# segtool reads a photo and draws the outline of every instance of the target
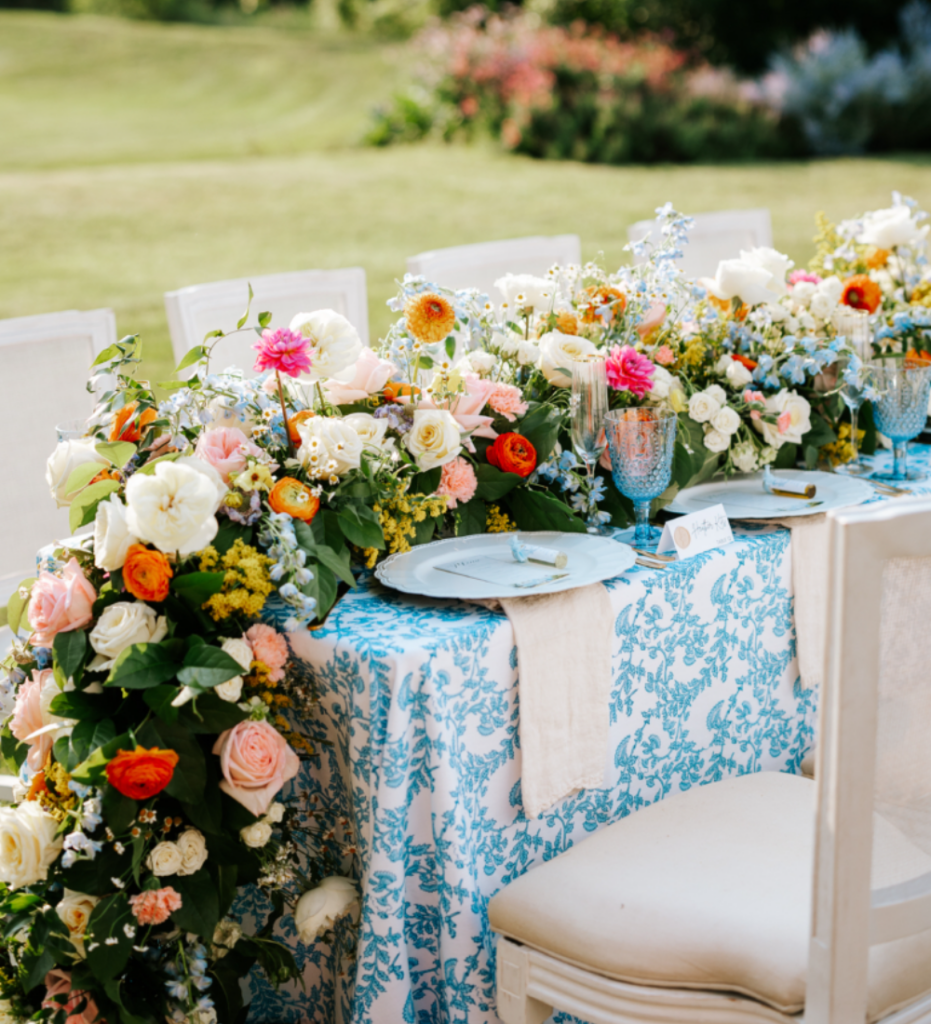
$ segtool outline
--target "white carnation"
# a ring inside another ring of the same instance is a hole
[[[752,266],[756,266],[770,273],[772,278],[765,286],[778,295],[785,295],[787,291],[786,284],[786,276],[795,263],[785,255],[770,247],[757,247],[750,250],[741,250],[740,255],[741,260]],[[745,303],[750,301],[744,298]]]
[[[731,456],[733,462],[739,471],[746,473],[751,473],[759,468],[755,445],[750,441],[744,441],[734,446]]]
[[[857,239],[859,243],[889,250],[901,245],[908,245],[918,242],[923,243],[928,233],[928,226],[921,227],[916,217],[908,206],[904,204],[871,212],[863,216],[862,229]]]

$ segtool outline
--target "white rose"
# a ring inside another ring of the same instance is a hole
[[[730,363],[734,361],[729,353],[724,353],[718,359],[714,367],[714,372],[720,375],[725,375]]]
[[[750,250],[741,250],[740,258],[750,265],[759,267],[772,275],[772,279],[767,283],[767,287],[778,295],[783,295],[787,294],[786,279],[788,273],[795,263],[785,255],[770,247],[757,247]]]
[[[729,301],[734,298],[740,298],[742,302],[752,306],[760,303],[773,301],[778,298],[776,290],[777,284],[771,271],[755,263],[749,263],[742,259],[721,260],[714,279],[701,279],[700,283],[715,297],[724,301]]]
[[[213,947],[212,951],[215,957],[221,958],[236,946],[243,934],[241,926],[235,921],[228,919],[224,919],[217,924],[212,939]]]
[[[662,401],[669,397],[671,389],[675,383],[675,378],[663,367],[657,364],[654,368],[653,380],[651,389],[648,394],[649,398],[655,401]]]
[[[540,358],[540,347],[533,341],[529,339],[520,339],[517,344],[516,351],[517,363],[522,366],[536,365]]]
[[[749,441],[743,441],[733,447],[732,454],[732,461],[739,471],[746,473],[754,472],[758,467],[758,463],[755,446]]]
[[[889,250],[900,245],[907,245],[924,240],[928,231],[927,227],[921,227],[909,207],[903,204],[886,209],[877,210],[866,214],[863,219],[863,227],[857,239],[859,243]]]
[[[564,334],[558,331],[552,331],[542,336],[539,343],[540,353],[540,369],[549,383],[561,387],[570,387],[572,382],[571,372],[573,363],[582,360],[596,353],[596,346],[584,337]]]
[[[787,308],[779,302],[775,304],[768,304],[765,308],[770,318],[771,322],[778,323],[786,321],[789,316],[789,312]]]
[[[174,842],[181,856],[181,866],[176,873],[182,876],[194,875],[204,864],[208,858],[208,852],[203,834],[199,830],[192,828],[187,828]]]
[[[75,469],[87,463],[95,463],[103,468],[109,466],[109,462],[97,453],[95,449],[96,441],[92,439],[71,439],[59,443],[47,460],[46,471],[46,479],[52,496],[56,501],[59,508],[70,505],[76,491],[67,492],[66,485],[69,478]]]
[[[69,930],[71,941],[81,958],[85,957],[84,939],[89,919],[95,907],[101,901],[98,897],[70,890],[66,888],[63,896],[56,907],[57,914]]]
[[[839,277],[834,275],[823,280],[815,287],[815,291],[811,299],[809,307],[811,315],[823,319],[827,319],[833,316],[839,305],[844,286]]]
[[[344,422],[354,430],[360,438],[364,448],[379,450],[383,447],[388,423],[386,419],[377,419],[369,413],[360,412],[350,414],[344,417]]]
[[[802,306],[807,306],[816,292],[816,283],[808,281],[800,281],[793,286],[791,292],[791,297],[793,301]]]
[[[290,330],[301,334],[310,341],[311,368],[303,379],[315,381],[329,378],[344,382],[351,381],[355,374],[355,364],[362,352],[363,346],[357,331],[345,317],[333,310],[321,310],[310,313],[298,313],[290,322]]]
[[[274,801],[269,807],[265,817],[265,819],[271,823],[276,824],[280,823],[283,819],[285,812],[285,808],[283,804]]]
[[[707,449],[714,453],[719,453],[725,451],[730,445],[731,435],[722,433],[711,427],[706,425],[704,440],[704,444]]]
[[[251,848],[260,848],[265,846],[270,840],[272,836],[272,827],[266,820],[261,820],[240,830],[240,835],[245,844]]]
[[[690,418],[697,423],[705,423],[709,421],[720,411],[722,405],[706,392],[697,392],[689,398],[688,410]]]
[[[720,406],[724,406],[727,401],[727,395],[724,389],[720,385],[715,384],[708,386],[705,390],[705,394],[718,404]]]
[[[347,420],[342,418],[316,416],[298,425],[298,432],[302,443],[296,455],[311,477],[315,479],[333,476],[340,476],[360,467],[363,440]]]
[[[447,410],[425,410],[419,409],[414,411],[413,426],[404,439],[408,450],[414,457],[419,468],[424,471],[443,465],[457,457],[461,451],[461,437],[458,423]]]
[[[483,376],[491,372],[497,364],[497,357],[492,353],[482,350],[476,350],[469,353],[460,363],[467,364],[464,368],[464,372],[471,371]]]
[[[183,863],[181,851],[175,843],[170,841],[162,841],[155,846],[148,856],[145,863],[147,868],[152,871],[155,876],[160,877],[168,876],[180,873]]]
[[[95,565],[109,572],[122,568],[125,562],[129,547],[139,541],[129,530],[127,524],[127,508],[120,498],[113,494],[98,504],[94,527],[94,551]]]
[[[753,421],[754,426],[762,434],[767,445],[777,449],[786,443],[795,444],[801,443],[803,436],[811,429],[810,412],[810,405],[806,399],[795,392],[784,389],[766,400],[766,411],[780,418],[787,414],[787,418],[783,421],[783,430],[779,429],[778,423],[771,423],[761,419]]]
[[[817,329],[817,324],[810,312],[803,311],[798,318],[798,323],[800,327],[807,331],[813,331]]]
[[[517,311],[531,307],[537,311],[547,311],[551,308],[555,292],[554,282],[528,274],[508,274],[495,281],[495,286],[501,293],[510,310]]]
[[[737,432],[741,424],[741,420],[739,414],[732,408],[728,407],[724,407],[711,419],[711,426],[714,430],[723,435],[729,436]]]
[[[92,671],[106,671],[112,669],[116,659],[126,648],[139,643],[156,643],[167,635],[167,620],[165,616],[158,616],[155,610],[145,603],[136,601],[120,601],[108,606],[88,636],[90,644],[96,655],[87,667]]]
[[[201,459],[192,457],[156,464],[153,474],[135,473],[126,486],[128,529],[141,540],[152,544],[164,553],[190,554],[207,546],[216,536],[218,525],[215,514],[227,490],[215,469]]]
[[[27,801],[16,807],[0,807],[0,880],[14,889],[32,885],[47,879],[48,870],[57,858],[63,846],[64,836],[56,836],[59,823],[35,801]]]
[[[751,371],[739,361],[731,358],[726,369],[725,376],[728,382],[733,388],[738,389],[744,388],[751,383],[753,379]]]
[[[786,331],[791,334],[795,334],[799,329],[799,322],[796,316],[789,316],[785,323]]]
[[[253,651],[251,646],[245,638],[226,638],[221,645],[221,649],[228,654],[241,665],[246,672],[250,671],[253,659]],[[241,698],[243,687],[243,678],[240,674],[214,687],[214,693],[221,699],[230,703],[235,703]]]
[[[244,682],[242,676],[236,676],[218,685],[213,688],[215,694],[221,699],[229,703],[235,703],[239,701],[242,695]]]
[[[349,913],[358,902],[358,893],[355,883],[350,879],[337,876],[331,876],[322,880],[319,886],[306,892],[300,897],[294,912],[294,917],[299,939],[308,945],[334,925],[337,919]]]

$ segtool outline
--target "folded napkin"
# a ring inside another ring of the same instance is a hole
[[[500,599],[500,604],[513,627],[517,648],[520,710],[519,733],[522,756],[522,788],[524,811],[528,818],[538,817],[557,802],[583,787],[603,787],[607,755],[614,614],[606,588],[600,583],[561,592]]]
[[[802,687],[806,689],[820,687],[823,677],[827,620],[828,527],[825,513],[807,516],[768,519],[767,522],[787,527],[791,532],[792,575],[794,598],[794,611],[799,669]]]

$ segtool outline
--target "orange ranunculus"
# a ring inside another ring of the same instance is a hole
[[[384,396],[387,401],[394,402],[401,396],[408,397],[418,396],[421,392],[418,386],[402,382],[389,381],[385,386],[383,392]]]
[[[926,364],[931,363],[931,352],[922,350],[910,349],[906,354],[905,362],[907,366],[910,363]]]
[[[615,288],[607,286],[592,286],[584,290],[582,302],[583,303],[582,318],[585,323],[593,323],[600,318],[598,310],[606,306],[611,307],[607,319],[611,324],[622,315],[627,305],[626,295],[621,291]]]
[[[301,424],[315,415],[313,411],[305,409],[288,418],[288,432],[291,442],[295,445],[300,445],[302,441],[297,429]]]
[[[732,354],[731,359],[738,362],[746,368],[751,371],[757,368],[758,364],[757,362],[745,356],[738,354]]]
[[[891,254],[890,250],[885,249],[874,246],[868,249],[865,257],[865,261],[868,268],[873,269],[880,269],[886,265]]]
[[[137,402],[131,402],[117,412],[110,430],[109,441],[123,441],[135,443],[140,441],[146,429],[156,418],[157,414],[155,409],[149,408],[143,411],[136,422],[135,417]]]
[[[537,465],[537,456],[533,445],[521,435],[513,432],[509,432],[500,435],[486,451],[486,455],[489,463],[505,472],[514,473],[522,477],[528,477]]]
[[[120,750],[106,766],[106,772],[109,783],[124,796],[137,800],[146,800],[165,789],[170,783],[179,760],[178,754],[172,750],[164,750],[154,747],[148,750],[141,746],[131,751]]]
[[[728,316],[733,315],[736,320],[741,321],[745,320],[750,311],[750,306],[743,302],[734,314],[731,300],[720,299],[709,293],[706,300],[713,306]]]
[[[278,481],[269,493],[268,502],[273,511],[277,513],[285,513],[309,523],[313,519],[320,507],[320,501],[309,488],[299,481],[290,477],[285,477]]]
[[[851,277],[845,283],[841,298],[841,303],[853,308],[868,311],[871,315],[878,309],[882,301],[882,293],[879,285],[865,274],[859,274]]]
[[[126,559],[122,570],[124,587],[135,597],[144,601],[159,602],[165,600],[169,592],[169,583],[173,575],[173,571],[167,557],[162,553],[148,548],[140,544],[132,544],[128,550]]]
[[[104,469],[95,475],[90,482],[92,484],[108,480],[120,481],[120,476],[118,472],[112,469]]]

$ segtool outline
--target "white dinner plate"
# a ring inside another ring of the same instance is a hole
[[[512,561],[509,533],[483,534],[435,541],[389,557],[376,568],[376,576],[385,585],[404,592],[438,598],[461,599],[486,599],[560,592],[616,577],[635,564],[636,555],[628,545],[605,537],[581,533],[565,533],[554,531],[519,532],[519,537],[542,547],[555,548],[568,554],[567,576],[529,589],[472,579],[435,568],[459,557],[482,556]],[[556,571],[540,565],[541,572]]]
[[[816,495],[810,500],[783,497],[766,493],[763,488],[762,473],[736,476],[726,481],[712,481],[692,487],[680,492],[665,511],[687,514],[705,509],[713,505],[722,504],[729,519],[763,519],[775,517],[803,516],[816,514],[863,503],[875,494],[874,489],[864,480],[842,474],[800,470],[775,470],[773,475],[814,484],[816,488]]]

